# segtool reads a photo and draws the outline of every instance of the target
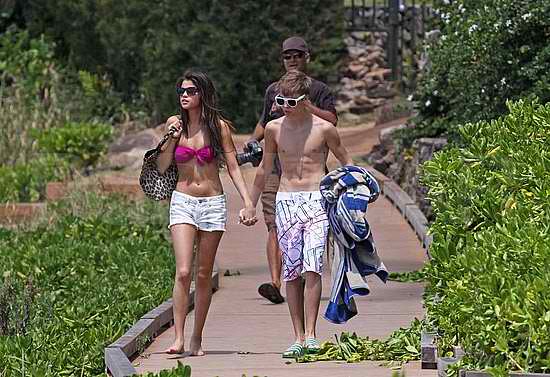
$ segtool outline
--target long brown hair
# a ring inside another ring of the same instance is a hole
[[[232,124],[222,115],[221,111],[217,106],[218,98],[216,90],[213,83],[205,73],[194,70],[187,70],[177,81],[176,88],[180,87],[183,81],[188,80],[192,82],[198,89],[201,96],[200,100],[201,108],[201,113],[200,122],[206,126],[211,145],[214,150],[216,158],[220,167],[226,163],[222,142],[221,130],[222,122],[225,123],[233,130]],[[183,134],[188,138],[188,126],[189,118],[186,110],[182,108],[179,99],[179,95],[177,95],[180,112],[183,128]]]

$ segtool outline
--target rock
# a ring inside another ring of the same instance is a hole
[[[417,149],[417,156],[416,158],[419,164],[429,160],[433,157],[434,153],[444,148],[447,144],[447,139],[443,138],[421,138],[416,140],[413,144],[413,148]]]
[[[364,114],[370,112],[375,109],[375,105],[371,103],[363,103],[365,104],[352,106],[349,110],[352,114],[361,115],[359,114]]]
[[[355,76],[360,79],[361,79],[366,76],[366,75],[370,70],[370,68],[366,66],[364,66],[362,70]]]
[[[410,42],[412,39],[411,33],[407,30],[405,28],[402,32],[402,37],[405,42]]]
[[[437,41],[440,37],[441,35],[441,31],[438,29],[434,29],[436,30],[433,30],[426,32],[425,36],[425,40],[428,42],[433,42]]]
[[[114,169],[130,169],[135,170],[141,168],[142,163],[144,155],[147,149],[141,149],[135,148],[131,150],[126,152],[109,154],[107,156],[107,163],[109,168]]]
[[[352,113],[346,112],[348,113],[339,114],[338,118],[340,123],[349,124],[357,124],[361,119],[362,118],[358,115]]]
[[[383,52],[379,50],[376,50],[369,53],[368,52],[367,58],[369,61],[379,63],[381,59],[382,61],[383,59]]]
[[[422,185],[419,180],[418,169],[421,164],[431,159],[436,152],[444,148],[448,140],[441,138],[422,138],[415,141],[411,147],[402,151],[400,155],[396,155],[386,173],[391,178],[395,180],[410,196],[418,205],[421,210],[428,219],[432,218],[432,210],[429,202],[427,199],[427,188]],[[385,145],[390,144],[386,140]]]
[[[362,90],[355,89],[351,90],[343,90],[338,93],[337,98],[342,101],[349,101],[354,99],[363,94],[365,92]]]
[[[375,105],[371,98],[365,95],[363,95],[355,99],[354,102],[359,106],[371,106]]]
[[[350,108],[354,105],[354,101],[350,101],[352,100],[345,102],[339,102],[338,100],[335,106],[337,113],[344,113],[348,112]]]
[[[365,54],[365,50],[359,47],[351,46],[349,47],[348,48],[348,54],[350,58],[355,59],[356,59]]]
[[[368,158],[373,160],[385,158],[383,157],[389,152],[383,147],[384,146],[380,143],[373,146],[369,154],[368,153]]]
[[[375,169],[381,172],[385,172],[388,169],[389,165],[388,161],[387,161],[384,159],[379,159],[377,160],[369,161],[370,165],[372,165],[374,169]]]
[[[388,151],[393,149],[393,139],[392,135],[395,131],[406,128],[406,124],[402,124],[400,125],[394,126],[386,128],[380,131],[379,135],[380,145],[382,146],[383,150]]]
[[[344,88],[347,87],[351,86],[351,85],[355,80],[351,79],[353,78],[346,77],[342,77],[340,81],[340,83]]]
[[[346,37],[344,40],[344,43],[348,46],[353,46],[355,44],[355,40],[354,39],[350,37]]]
[[[361,80],[365,83],[365,88],[367,91],[379,85],[379,82],[376,81],[371,78],[367,77],[365,77]]]
[[[407,117],[411,115],[413,111],[412,106],[402,105],[401,106],[399,102],[395,103],[392,101],[388,101],[383,105],[378,107],[375,111],[375,124],[380,124],[385,123],[401,118]]]
[[[349,85],[349,89],[363,89],[367,86],[365,81],[363,80],[353,80]]]
[[[393,73],[389,66],[386,48],[388,40],[388,33],[379,31],[372,32],[364,31],[356,31],[349,34],[345,41],[347,49],[347,56],[344,60],[344,65],[340,71],[340,87],[337,98],[339,102],[338,106],[341,111],[349,111],[356,115],[377,111],[379,115],[373,114],[382,120],[385,111],[378,110],[396,96],[397,92],[390,82]],[[429,63],[425,55],[413,53],[412,41],[416,39],[419,44],[423,37],[424,30],[418,15],[419,9],[410,8],[407,12],[399,14],[400,20],[406,20],[401,41],[403,45],[401,53],[413,67],[426,67]],[[370,7],[365,9],[358,7],[352,9],[348,7],[347,12],[354,12],[355,22],[365,24],[360,26],[378,26],[382,28],[387,26],[388,20],[383,9]],[[414,90],[417,80],[410,80],[406,74],[401,81],[404,90]],[[439,35],[439,31],[428,32],[429,38],[434,39]],[[392,111],[391,116],[398,116]],[[417,16],[413,17],[416,10]]]
[[[380,69],[377,69],[367,73],[366,77],[371,77],[378,80],[379,81],[384,81],[391,76],[391,69],[382,68],[378,68]]]
[[[378,69],[381,67],[376,63],[375,63],[371,65],[370,64],[369,71],[373,71]]]
[[[348,69],[350,73],[354,76],[358,76],[357,75],[360,71],[364,69],[364,67],[362,64],[353,62],[352,64],[348,65]]]
[[[369,97],[380,98],[392,98],[396,96],[397,95],[397,91],[391,88],[388,88],[381,85],[369,90],[368,93]]]
[[[383,52],[383,48],[380,47],[376,45],[369,45],[366,47],[367,53],[371,53],[373,52],[382,50]]]
[[[154,128],[147,129],[133,134],[128,134],[123,136],[114,142],[110,147],[107,156],[108,167],[114,169],[123,169],[127,168],[134,169],[139,169],[141,166],[145,152],[157,146],[162,136],[164,129],[164,123]]]
[[[371,33],[367,31],[355,31],[350,34],[352,38],[356,40],[365,41],[369,39]]]
[[[126,152],[131,150],[135,148],[148,149],[154,148],[160,140],[160,138],[157,131],[153,129],[149,129],[133,134],[127,134],[120,138],[110,145],[109,149],[109,153],[115,153]]]

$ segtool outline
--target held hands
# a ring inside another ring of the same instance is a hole
[[[255,224],[258,221],[256,217],[256,211],[255,207],[249,206],[246,207],[240,210],[239,215],[239,223],[240,223],[247,226],[251,226]]]

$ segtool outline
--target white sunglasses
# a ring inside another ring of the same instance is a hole
[[[300,97],[296,98],[287,98],[280,95],[275,96],[275,101],[278,106],[286,106],[292,108],[296,107],[299,101],[303,100],[305,97],[305,95],[301,95]]]

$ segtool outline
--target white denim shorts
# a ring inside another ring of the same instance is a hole
[[[207,197],[196,197],[182,193],[177,191],[173,191],[170,204],[170,223],[168,227],[178,224],[190,224],[195,226],[198,230],[205,231],[225,231],[227,219],[227,207],[225,194]]]

